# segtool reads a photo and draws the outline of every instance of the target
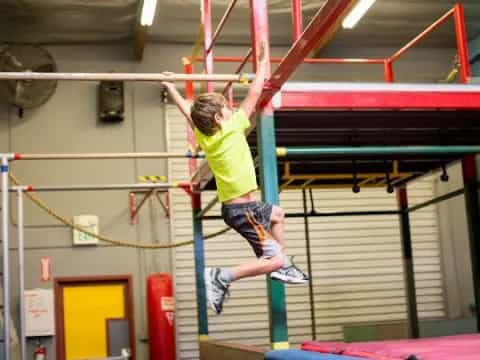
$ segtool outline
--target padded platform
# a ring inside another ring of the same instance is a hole
[[[313,352],[298,350],[278,350],[274,351],[271,351],[265,354],[265,360],[363,360],[360,358],[339,355],[327,354],[322,354]]]

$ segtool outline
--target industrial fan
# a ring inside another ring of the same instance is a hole
[[[56,65],[51,55],[44,49],[40,47],[31,45],[11,45],[0,51],[0,72],[40,72],[45,73],[52,72],[56,72]],[[36,107],[45,103],[53,94],[57,85],[57,80],[0,80],[0,100],[4,99],[10,104],[14,105],[23,110]]]

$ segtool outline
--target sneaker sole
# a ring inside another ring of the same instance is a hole
[[[205,285],[206,297],[209,307],[214,311],[214,313],[218,315],[218,312],[217,312],[215,307],[208,294],[211,293],[212,289],[211,282],[212,284],[212,279],[210,275],[210,269],[205,269],[204,272],[204,281]]]
[[[303,279],[292,280],[284,276],[278,275],[272,275],[269,277],[273,280],[278,281],[289,284],[298,284],[298,285],[302,284],[306,284],[310,281],[309,280]]]

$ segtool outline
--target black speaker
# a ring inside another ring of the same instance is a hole
[[[99,103],[99,120],[103,122],[119,122],[124,120],[124,86],[123,81],[101,81],[98,87],[99,100],[98,105]]]

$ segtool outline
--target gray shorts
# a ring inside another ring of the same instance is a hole
[[[273,207],[273,205],[257,201],[245,203],[222,205],[222,216],[226,224],[235,230],[245,238],[246,238],[258,258],[262,257],[269,258],[274,256],[280,252],[280,248],[277,242],[271,233],[270,219]]]

